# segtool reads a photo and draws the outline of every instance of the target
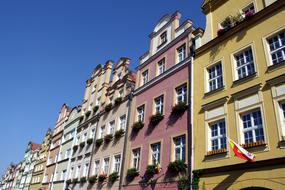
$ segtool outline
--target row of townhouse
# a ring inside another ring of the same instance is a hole
[[[1,189],[85,190],[106,189],[222,189],[285,189],[285,155],[284,151],[285,143],[285,37],[284,12],[285,0],[205,0],[202,5],[203,12],[206,16],[206,26],[205,31],[200,28],[195,28],[191,20],[181,21],[181,14],[177,12],[165,15],[159,20],[150,36],[150,49],[141,56],[135,74],[129,70],[130,59],[122,56],[115,65],[110,59],[103,65],[98,65],[87,80],[82,104],[73,108],[68,107],[65,103],[61,108],[54,130],[47,133],[41,147],[31,146],[26,151],[25,159],[19,164],[10,166],[0,184]],[[255,154],[254,162],[246,162],[238,157],[228,143],[229,138],[251,153]]]

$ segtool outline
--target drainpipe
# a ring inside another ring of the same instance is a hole
[[[123,178],[123,174],[125,162],[126,152],[128,139],[126,138],[128,138],[129,126],[131,114],[131,110],[132,104],[133,94],[134,86],[135,85],[131,84],[131,91],[128,98],[128,107],[129,105],[128,109],[126,129],[125,134],[124,145],[122,157],[121,168],[120,173],[119,186],[119,190],[123,189],[122,188]]]
[[[188,117],[187,121],[188,125],[187,129],[188,135],[188,142],[189,146],[188,151],[188,171],[189,177],[188,175],[189,183],[189,189],[192,190],[192,176],[194,160],[194,152],[193,154],[194,149],[193,144],[194,146],[193,131],[193,88],[194,84],[193,77],[193,70],[192,65],[194,68],[193,64],[194,52],[195,44],[193,39],[192,42],[190,50],[190,60],[188,66],[188,80],[190,85],[189,86],[188,95],[189,93],[188,100],[189,107],[188,110]]]

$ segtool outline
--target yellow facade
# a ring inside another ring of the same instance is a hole
[[[283,90],[285,86],[285,60],[273,66],[268,41],[272,37],[285,31],[285,1],[281,0],[273,2],[258,0],[254,1],[250,0],[239,1],[231,0],[205,1],[203,9],[207,17],[205,33],[202,40],[204,44],[197,49],[194,64],[194,110],[193,114],[194,132],[194,170],[202,170],[200,176],[199,189],[240,189],[254,187],[273,189],[285,189],[285,160],[283,123],[280,106],[285,97]],[[246,163],[246,161],[236,157],[228,144],[226,148],[213,148],[213,133],[212,125],[222,120],[225,124],[225,136],[246,147],[248,151],[255,154],[255,162]],[[255,8],[255,14],[251,17],[243,20],[221,35],[217,36],[220,24],[228,15],[234,15],[252,3]],[[239,80],[237,61],[237,56],[251,49],[255,72]],[[248,138],[244,122],[246,114],[252,116],[250,122],[255,123],[254,116],[257,112],[261,114],[262,129],[264,134],[262,140],[257,140],[261,137],[257,130],[253,130],[253,143],[246,143]],[[210,69],[219,63],[222,68],[223,87],[210,91],[211,86],[209,75]]]

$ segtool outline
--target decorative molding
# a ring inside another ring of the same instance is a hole
[[[206,104],[202,105],[202,109],[205,111],[215,108],[220,107],[218,106],[222,106],[228,101],[229,97],[227,96],[224,97],[219,99]]]
[[[252,95],[258,92],[262,88],[262,84],[260,83],[256,85],[243,90],[237,92],[233,94],[232,95],[233,98],[236,99],[240,99],[250,95]]]

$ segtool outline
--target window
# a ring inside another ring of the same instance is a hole
[[[144,105],[143,105],[137,108],[137,118],[138,116],[137,121],[145,122],[144,121]]]
[[[255,73],[255,69],[254,64],[252,50],[250,47],[242,52],[235,55],[234,54],[236,65],[237,78],[240,79],[246,77]]]
[[[95,135],[95,129],[94,127],[91,131],[90,136],[89,134],[89,138],[92,138],[92,140]]]
[[[124,89],[121,89],[119,92],[119,97],[123,97],[124,95]]]
[[[284,138],[285,136],[285,102],[280,102],[279,104],[280,110],[281,124],[281,128],[282,138]]]
[[[89,163],[85,163],[83,173],[83,177],[86,177],[88,173],[89,167]]]
[[[84,133],[82,140],[82,142],[86,141],[87,137],[87,133],[88,132]]]
[[[166,31],[164,32],[160,35],[160,43],[159,47],[165,43],[167,42],[167,32]]]
[[[80,174],[80,172],[81,166],[79,165],[78,164],[75,176],[75,178],[78,178]]]
[[[122,79],[122,73],[120,73],[122,72],[118,73],[117,77],[118,75],[118,79]]]
[[[155,113],[158,113],[163,114],[164,100],[164,96],[162,96],[164,95],[160,96],[156,98],[155,97],[154,103],[155,101]]]
[[[269,47],[270,51],[271,59],[273,65],[276,64],[280,63],[285,60],[285,31],[282,32],[268,39],[267,40]]]
[[[69,158],[71,154],[71,149],[70,148],[68,149],[67,150],[65,154],[65,159]]]
[[[113,99],[113,95],[109,97],[109,102],[112,103]]]
[[[92,93],[94,93],[96,89],[97,85],[95,84],[94,84],[92,89]]]
[[[126,126],[126,115],[124,115],[120,117],[120,129],[121,129],[125,130]]]
[[[211,146],[211,150],[216,150],[226,148],[226,133],[225,120],[221,120],[221,121],[216,122],[210,125],[210,131],[211,137],[210,135]]]
[[[63,170],[61,174],[61,179],[59,180],[65,180],[66,178],[66,170]]]
[[[100,171],[100,160],[96,160],[98,161],[95,161],[94,174],[94,175],[98,175]]]
[[[186,58],[186,45],[185,44],[183,45],[177,49],[178,59],[178,63],[182,61]]]
[[[243,136],[243,140],[245,144],[258,141],[264,141],[264,136],[262,119],[261,112],[260,110],[256,110],[248,113],[244,114],[241,115],[242,123],[243,129],[242,127]]]
[[[103,172],[106,174],[108,174],[109,168],[109,158],[105,158],[104,160],[103,167]]]
[[[176,93],[176,103],[187,102],[187,84],[185,84],[175,89]]]
[[[208,77],[209,79],[208,78],[209,91],[212,91],[223,87],[223,82],[222,69],[222,65],[223,64],[219,63],[213,66],[208,69]]]
[[[72,179],[73,177],[74,167],[71,167],[69,175],[69,179]]]
[[[139,170],[140,156],[140,148],[136,148],[138,149],[135,149],[132,151],[133,155],[133,168],[137,168],[135,169]]]
[[[157,72],[159,76],[161,74],[164,73],[165,69],[165,58],[164,58],[158,62],[157,67]]]
[[[111,121],[109,124],[109,134],[113,134],[114,136],[115,130],[115,121]]]
[[[100,134],[99,138],[103,138],[105,134],[105,126],[102,126],[100,129]]]
[[[115,156],[114,157],[114,163],[113,172],[118,172],[119,174],[120,170],[121,159],[121,155],[117,155]]]
[[[142,75],[142,85],[146,84],[148,81],[148,70],[147,70],[143,72]]]
[[[255,8],[253,3],[252,3],[246,7],[242,10],[245,15],[250,12],[253,14],[255,13]]]
[[[98,106],[99,106],[101,98],[102,97],[98,97],[96,100],[96,101],[95,105]]]
[[[152,150],[151,155],[151,163],[154,165],[158,164],[159,162],[160,164],[160,154],[161,144],[159,143],[155,143],[157,144],[152,144],[151,147],[151,152]]]
[[[185,137],[184,135],[179,137],[174,138],[174,152],[175,160],[179,160],[186,161],[186,154],[185,150],[186,151]]]
[[[77,136],[76,143],[76,145],[78,145],[80,141],[80,136]]]

